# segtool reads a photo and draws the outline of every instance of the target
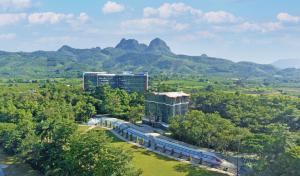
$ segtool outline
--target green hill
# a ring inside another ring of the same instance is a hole
[[[124,71],[142,72],[146,71],[152,74],[160,73],[173,74],[188,74],[210,76],[225,76],[238,78],[261,77],[273,79],[278,79],[282,78],[287,79],[299,80],[300,71],[296,69],[278,69],[271,65],[265,65],[248,62],[240,62],[236,63],[229,60],[211,57],[204,54],[200,56],[175,55],[163,40],[156,38],[150,42],[149,46],[141,43],[133,39],[122,39],[116,47],[83,49],[76,49],[69,46],[63,46],[56,51],[15,52],[8,52],[0,51],[0,77],[9,78],[25,78],[70,77],[81,77],[83,71],[102,71],[115,72]]]

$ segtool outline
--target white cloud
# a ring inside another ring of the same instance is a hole
[[[78,17],[75,17],[73,14],[71,18],[66,19],[66,22],[70,24],[73,28],[77,28],[81,26],[81,25],[86,23],[89,19],[89,17],[85,12],[81,12]]]
[[[282,28],[283,27],[280,23],[276,22],[271,22],[259,23],[255,23],[245,22],[237,26],[236,31],[238,32],[253,31],[266,33],[264,32],[270,32],[278,30]]]
[[[27,20],[29,24],[44,24],[48,23],[51,24],[55,24],[61,22],[65,22],[73,26],[78,26],[85,23],[85,22],[89,20],[89,16],[84,12],[80,13],[77,17],[73,14],[68,14],[49,12],[44,12],[40,13],[34,13],[30,14],[22,13],[0,13],[0,26],[13,25],[19,22],[25,20],[23,21]]]
[[[65,44],[74,42],[76,39],[76,38],[68,36],[52,36],[48,37],[44,37],[38,38],[35,42],[39,44],[43,44],[54,43],[61,45],[64,45]]]
[[[143,9],[143,13],[145,17],[148,17],[153,16],[157,14],[158,14],[158,10],[154,8],[150,7],[147,7]]]
[[[0,26],[11,25],[15,24],[20,21],[26,18],[27,14],[26,16],[26,13],[4,13],[0,14]]]
[[[198,16],[202,14],[203,13],[199,10],[187,5],[183,3],[171,3],[173,4],[168,3],[164,3],[164,4],[157,8],[148,7],[144,8],[144,17],[158,16],[162,18],[167,18],[181,15],[185,14],[189,14]]]
[[[89,16],[84,12],[81,12],[78,18],[77,19],[82,23],[84,23],[89,20]]]
[[[181,31],[186,29],[190,26],[188,24],[180,23],[178,23],[178,22],[165,19],[157,18],[144,18],[140,19],[128,20],[121,23],[121,27],[126,30],[127,29],[131,30],[132,29],[138,30],[146,32],[147,31],[156,30],[171,29],[177,31]]]
[[[9,33],[5,34],[0,34],[0,39],[3,40],[11,40],[16,38],[16,34],[12,33]]]
[[[207,39],[215,38],[217,36],[215,34],[209,31],[199,31],[201,32],[197,32],[196,35],[197,36],[200,38]]]
[[[266,23],[262,23],[261,25],[262,29],[261,32],[270,32],[278,30],[282,28],[283,27],[280,23],[276,22],[268,22]]]
[[[50,12],[44,12],[42,13],[34,13],[29,15],[28,18],[29,23],[34,24],[42,24],[49,23],[54,24],[60,22],[64,20],[69,20],[73,18],[75,16],[72,14],[66,14]]]
[[[239,18],[228,12],[224,11],[213,11],[204,13],[199,9],[197,9],[183,3],[165,3],[160,6],[160,7],[156,8],[150,7],[145,7],[143,11],[144,17],[155,17],[166,18],[177,17],[181,15],[188,15],[191,17],[193,17],[198,20],[205,21],[209,23],[232,23],[236,22],[240,19]]]
[[[109,1],[105,3],[102,9],[102,12],[106,14],[110,13],[114,13],[121,12],[125,9],[124,5],[111,1]]]
[[[211,23],[233,23],[238,21],[238,18],[233,15],[233,14],[223,11],[210,11],[212,12],[208,12],[203,15],[203,19],[208,22]]]
[[[174,26],[173,27],[174,30],[178,31],[182,31],[188,28],[189,26],[189,24],[179,23],[175,22]]]
[[[168,20],[156,18],[144,18],[142,19],[137,19],[125,21],[121,23],[121,26],[125,28],[129,28],[135,26],[133,27],[140,28],[144,28],[144,29],[155,26],[164,26],[168,24]]]
[[[284,12],[280,13],[277,15],[277,19],[281,22],[287,22],[296,23],[300,21],[300,17],[298,16],[293,16],[287,13],[282,13]]]
[[[197,32],[191,33],[183,35],[180,35],[178,38],[178,39],[186,41],[193,41],[201,39],[216,39],[217,37],[217,35],[209,31],[199,31]]]
[[[44,12],[42,13],[35,13],[28,15],[28,22],[31,24],[44,24],[48,23],[51,24],[55,24],[61,22],[65,22],[72,25],[73,26],[78,26],[84,23],[89,20],[89,16],[84,12],[81,12],[77,17],[73,14],[68,14],[49,12]]]
[[[17,10],[24,9],[30,7],[32,3],[31,0],[0,0],[0,9],[5,10]]]

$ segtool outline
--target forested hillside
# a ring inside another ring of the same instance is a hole
[[[110,72],[127,71],[142,72],[146,71],[152,74],[162,73],[177,74],[194,74],[206,76],[215,76],[215,75],[239,78],[245,78],[258,77],[281,80],[283,77],[286,80],[300,80],[300,71],[296,69],[289,69],[281,70],[269,65],[264,65],[247,62],[240,62],[236,63],[229,60],[211,57],[204,54],[200,56],[175,55],[163,40],[157,38],[151,41],[149,45],[142,44],[133,39],[122,39],[116,47],[84,49],[77,49],[67,46],[63,46],[56,51],[39,51],[27,53],[25,52],[0,52],[0,77],[11,78],[25,78],[30,79],[34,78],[65,77],[81,77],[83,71],[106,71]]]

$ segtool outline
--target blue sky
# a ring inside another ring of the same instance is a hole
[[[235,61],[245,60],[261,63],[269,63],[277,59],[296,58],[300,59],[300,1],[294,0],[184,0],[180,1],[148,0],[115,1],[95,0],[0,0],[0,50],[15,51],[56,50],[65,44],[78,48],[89,48],[98,46],[102,48],[116,45],[121,38],[134,38],[147,45],[152,38],[159,37],[166,41],[173,51],[179,54],[200,55],[204,53],[210,56],[225,58]]]

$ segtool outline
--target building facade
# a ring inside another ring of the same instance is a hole
[[[148,73],[134,74],[126,72],[125,72],[121,74],[109,74],[105,72],[87,72],[83,73],[83,86],[84,90],[89,90],[98,86],[104,85],[106,84],[110,85],[111,88],[117,88],[122,89],[128,92],[136,92],[143,93],[147,91],[148,89]]]
[[[145,95],[145,114],[144,123],[157,124],[168,124],[170,119],[171,118],[177,115],[183,115],[187,113],[188,111],[188,107],[189,103],[190,95],[182,92],[163,92],[161,93],[149,93]]]

